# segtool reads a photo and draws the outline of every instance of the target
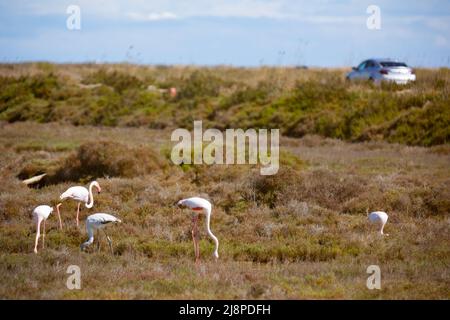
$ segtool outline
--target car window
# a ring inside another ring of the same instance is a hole
[[[368,61],[366,64],[365,68],[371,68],[375,66],[373,62],[374,61]]]
[[[365,61],[361,63],[357,68],[359,70],[363,70],[365,68],[367,61]]]
[[[398,62],[387,61],[383,61],[385,62],[380,62],[380,64],[384,67],[406,67],[408,66],[404,63]]]

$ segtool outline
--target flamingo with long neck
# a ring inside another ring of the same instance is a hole
[[[86,222],[86,227],[88,235],[88,239],[86,242],[82,243],[80,247],[82,251],[83,251],[94,242],[94,230],[103,230],[107,240],[112,254],[113,254],[112,241],[106,232],[104,228],[106,225],[114,223],[121,223],[122,221],[114,216],[110,214],[104,213],[97,213],[87,217]],[[100,247],[100,243],[98,239],[98,250]]]
[[[99,194],[101,192],[101,188],[97,181],[92,181],[89,186],[89,190],[82,186],[76,186],[68,188],[60,197],[60,200],[70,199],[74,200],[78,202],[77,209],[76,222],[77,228],[79,225],[79,218],[80,206],[83,201],[85,203],[85,207],[89,209],[93,207],[94,201],[92,190],[95,186]],[[60,229],[62,229],[62,224],[59,207],[63,204],[60,202],[56,207],[60,225]]]
[[[210,228],[210,222],[212,210],[212,204],[208,200],[201,198],[197,197],[193,197],[178,201],[177,206],[183,206],[188,207],[194,211],[192,233],[192,239],[193,237],[195,256],[196,262],[198,262],[200,258],[199,242],[198,221],[198,214],[202,213],[206,215],[206,228],[207,234],[211,237],[215,244],[215,249],[213,254],[216,259],[219,257],[218,251],[219,245],[219,241],[217,237],[213,234]]]
[[[33,211],[33,217],[34,221],[36,224],[36,230],[37,228],[35,242],[34,253],[37,253],[38,242],[40,237],[40,228],[42,221],[43,223],[43,231],[42,248],[46,247],[45,246],[45,224],[47,219],[52,212],[53,208],[47,205],[41,205],[36,207]]]

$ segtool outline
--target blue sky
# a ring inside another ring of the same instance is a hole
[[[368,1],[336,0],[305,1],[283,0],[195,0],[185,1],[163,0],[16,0],[12,1],[0,0],[0,62],[38,61],[69,62],[124,62],[150,64],[188,64],[211,65],[223,64],[241,66],[276,65],[303,65],[329,67],[354,65],[367,57],[388,57],[403,60],[413,66],[450,67],[450,1],[439,0],[403,1],[372,0]],[[66,10],[69,5],[79,5],[81,12],[81,30],[68,30],[66,26],[67,15]],[[370,14],[365,11],[369,5],[377,5],[381,11],[381,30],[369,30],[365,24]]]

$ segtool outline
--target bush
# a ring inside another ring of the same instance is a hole
[[[385,134],[386,140],[393,142],[398,142],[413,145],[420,145],[429,146],[441,144],[447,144],[450,140],[450,108],[448,104],[443,101],[431,103],[430,105],[423,108],[413,110],[409,113],[401,117],[390,126]]]
[[[108,71],[104,69],[101,69],[91,74],[83,80],[83,84],[92,84],[101,83],[105,85],[109,86],[119,93],[121,93],[128,89],[138,88],[142,87],[143,83],[139,79],[134,76],[122,72],[116,71]]]
[[[85,180],[97,177],[132,177],[147,174],[159,169],[163,166],[158,154],[151,149],[147,147],[132,149],[122,144],[109,141],[100,141],[81,145],[76,152],[67,158],[56,172],[53,179],[60,181],[74,181]]]
[[[269,82],[263,81],[265,82],[259,82],[256,87],[243,86],[243,88],[240,88],[234,92],[228,97],[223,101],[221,107],[226,109],[231,106],[252,102],[260,104],[266,104],[268,101],[269,95],[271,91],[271,86]]]
[[[178,97],[180,99],[190,99],[198,97],[215,97],[219,95],[220,89],[223,82],[221,79],[213,75],[207,71],[200,71],[196,70],[186,80],[181,83],[179,92]]]
[[[275,208],[277,204],[281,201],[284,203],[287,199],[284,197],[280,197],[289,194],[288,189],[296,188],[296,186],[299,182],[298,173],[294,170],[290,168],[285,168],[281,167],[276,175],[264,176],[266,175],[253,174],[247,179],[246,185],[242,190],[241,196],[248,202],[255,202],[259,205],[266,205],[270,208]]]
[[[159,154],[149,147],[131,148],[122,144],[110,141],[97,141],[81,145],[76,151],[57,163],[49,162],[35,161],[27,164],[18,174],[18,178],[23,179],[47,172],[47,176],[34,186],[39,188],[51,184],[55,184],[66,181],[86,181],[94,178],[107,177],[132,177],[149,174],[157,170],[165,169],[165,165]]]

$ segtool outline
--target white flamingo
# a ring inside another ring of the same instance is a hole
[[[210,225],[210,218],[212,210],[212,204],[207,200],[202,198],[196,197],[192,197],[185,199],[181,200],[177,203],[179,207],[180,206],[185,206],[191,209],[195,212],[192,222],[193,222],[192,237],[193,238],[196,261],[198,263],[200,256],[199,248],[199,244],[198,219],[198,214],[203,212],[206,216],[206,229],[208,234],[213,240],[215,244],[215,249],[213,254],[216,259],[219,257],[218,252],[219,245],[219,241],[215,235],[211,232]]]
[[[38,251],[37,252],[38,241],[40,237],[40,226],[43,221],[43,233],[42,248],[46,247],[45,246],[45,224],[47,219],[52,212],[53,208],[47,205],[40,205],[35,208],[32,213],[34,222],[36,223],[36,229],[37,227],[35,242],[34,252],[37,253]]]
[[[81,250],[83,250],[88,246],[92,244],[94,240],[94,231],[97,230],[99,232],[101,228],[104,232],[109,244],[112,253],[113,255],[112,240],[107,234],[104,228],[107,224],[114,223],[119,223],[122,221],[111,214],[103,213],[96,213],[87,217],[86,222],[86,227],[88,235],[88,240],[80,245]],[[98,239],[98,250],[100,243]]]
[[[375,211],[368,214],[368,218],[370,222],[379,224],[381,225],[380,234],[388,236],[390,234],[384,234],[383,229],[384,231],[384,226],[386,225],[388,218],[388,214],[382,211]]]
[[[86,208],[93,208],[94,200],[92,192],[92,188],[95,186],[99,194],[101,192],[101,188],[97,181],[92,181],[89,186],[89,190],[82,186],[75,186],[68,189],[60,196],[60,200],[72,199],[78,202],[76,220],[77,228],[79,225],[79,215],[81,202],[85,203]],[[59,208],[63,204],[60,202],[56,207],[60,225],[60,229],[62,229],[62,225]]]

